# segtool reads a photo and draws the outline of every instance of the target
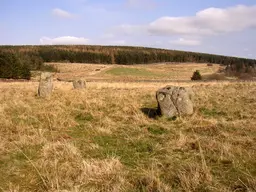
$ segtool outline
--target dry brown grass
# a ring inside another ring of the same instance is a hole
[[[67,63],[47,63],[48,65],[52,65],[56,67],[59,71],[61,73],[56,73],[55,76],[56,78],[67,79],[67,80],[71,79],[82,78],[86,77],[86,79],[94,78],[99,79],[101,79],[97,74],[107,70],[108,68],[112,67],[112,65],[94,64],[90,64],[72,63],[73,64]]]
[[[191,63],[169,64],[161,64],[139,65],[106,65],[84,64],[79,64],[75,63],[71,64],[67,63],[68,64],[62,63],[47,63],[53,65],[59,69],[60,73],[55,74],[55,78],[68,79],[80,78],[93,79],[100,79],[123,80],[131,80],[150,79],[154,79],[185,80],[190,80],[192,75],[195,70],[199,70],[202,75],[207,75],[215,73],[220,69],[220,65],[216,64],[210,67],[203,63],[201,64]],[[128,69],[133,69],[144,70],[140,73],[136,74],[129,73],[117,75],[112,74],[110,70],[119,69],[119,68]]]
[[[84,159],[76,147],[69,142],[61,141],[63,142],[58,141],[53,143],[47,143],[42,149],[41,158],[38,160],[37,165],[39,168],[39,172],[45,180],[45,186],[47,189],[59,191],[60,190],[70,190],[86,188],[90,191],[96,191],[99,189],[106,191],[120,191],[123,183],[122,172],[122,165],[118,159],[112,157],[112,158],[102,160],[90,159]],[[92,188],[89,188],[91,184]]]
[[[202,64],[190,63],[181,63],[179,64],[163,64],[159,65],[159,64],[152,65],[149,67],[148,68],[149,71],[156,72],[162,74],[164,74],[164,77],[168,79],[179,80],[190,80],[191,77],[194,71],[199,70],[202,75],[206,75],[211,74],[217,72],[221,65],[215,64],[211,67],[207,66],[207,64],[203,63]],[[147,67],[142,65],[141,67],[143,68]]]
[[[165,83],[88,83],[87,90],[72,90],[72,83],[56,82],[53,94],[49,99],[38,98],[36,94],[38,82],[0,83],[0,189],[6,191],[140,191],[256,191],[256,122],[255,118],[256,108],[256,83],[176,83],[172,83],[176,85],[192,86],[196,94],[194,115],[173,120],[160,117],[151,119],[143,109],[154,110],[156,106],[155,93],[157,89],[166,85]]]

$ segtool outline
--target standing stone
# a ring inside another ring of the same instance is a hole
[[[86,85],[84,80],[75,80],[74,79],[73,84],[74,89],[83,89],[87,86]]]
[[[38,89],[38,95],[41,97],[46,97],[51,95],[53,88],[53,81],[51,73],[47,72],[42,72],[41,74],[40,81]]]
[[[185,87],[170,86],[166,86],[166,87],[159,89],[156,93],[156,97],[158,104],[158,112],[162,115],[166,116],[167,117],[173,117],[177,115],[181,116],[182,115],[189,115],[193,114],[193,102],[192,100],[194,96],[194,93],[191,88]]]

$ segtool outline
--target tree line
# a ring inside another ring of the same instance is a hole
[[[26,64],[25,60],[21,59],[17,54],[0,52],[0,77],[3,78],[22,79],[30,79],[31,75],[29,66]]]
[[[31,77],[31,71],[38,71],[36,70],[43,71],[58,71],[53,66],[47,65],[44,64],[44,60],[41,57],[41,56],[36,53],[23,53],[19,52],[2,50],[0,48],[0,78],[13,79],[25,79],[29,80]]]
[[[45,68],[44,62],[63,62],[74,63],[117,64],[131,65],[136,64],[146,64],[164,62],[178,62],[213,63],[225,65],[229,67],[228,69],[229,73],[242,71],[245,72],[255,72],[256,64],[256,60],[252,59],[225,56],[202,53],[160,49],[141,47],[119,46],[103,46],[75,45],[71,46],[63,45],[54,45],[50,46],[0,46],[0,51],[4,54],[8,55],[12,54],[19,60],[25,60],[27,64],[20,64],[23,66],[27,66],[31,70],[39,70]],[[16,65],[11,62],[12,61],[2,57],[1,62],[10,65]]]

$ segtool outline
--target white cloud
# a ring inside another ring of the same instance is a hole
[[[89,41],[90,40],[82,37],[65,36],[63,36],[63,37],[51,38],[47,37],[43,37],[40,39],[40,43],[46,45],[72,45],[70,44],[74,45],[83,44],[88,44]]]
[[[198,34],[203,35],[207,35],[214,34],[214,32],[210,29],[205,28],[201,27],[192,20],[191,18],[187,17],[163,17],[149,24],[148,28],[148,32],[151,34],[158,35],[196,35]]]
[[[256,5],[252,6],[236,5],[238,6],[230,7],[225,9],[217,8],[210,8],[202,10],[198,12],[193,16],[187,17],[162,17],[146,25],[122,25],[118,27],[119,31],[121,30],[128,34],[137,34],[139,30],[145,34],[145,32],[152,35],[191,35],[196,36],[215,35],[246,30],[247,29],[256,28],[256,19],[255,21],[256,13]]]
[[[224,9],[218,8],[210,8],[197,12],[195,16],[189,17],[164,17],[160,18],[153,22],[149,24],[148,30],[153,34],[160,34],[171,35],[175,34],[200,35],[210,35],[222,33],[234,32],[256,27],[256,20],[254,19],[256,16],[256,6],[251,6],[237,5],[237,6]]]
[[[55,16],[63,18],[69,18],[67,19],[75,18],[75,15],[68,12],[64,10],[57,8],[56,8],[52,10],[52,14]]]
[[[178,40],[170,41],[170,43],[175,45],[190,46],[197,46],[201,44],[202,43],[198,40],[192,40],[188,39],[180,38]]]

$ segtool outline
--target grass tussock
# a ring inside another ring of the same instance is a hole
[[[256,103],[256,91],[254,82],[240,83],[199,83],[183,84],[192,86],[195,93],[195,112],[192,116],[172,119],[150,115],[156,109],[155,90],[166,85],[161,83],[89,83],[86,90],[72,90],[72,83],[55,82],[53,95],[47,99],[43,99],[36,96],[37,83],[29,82],[5,83],[0,84],[0,188],[4,191],[118,191],[122,192],[141,191],[256,191],[256,155],[255,151],[256,127],[255,115]]]
[[[76,147],[69,143],[61,142],[57,142],[53,143],[49,143],[43,147],[41,157],[37,163],[41,175],[44,179],[45,187],[50,190],[72,190],[77,189],[81,190],[86,188],[89,190],[95,189],[100,189],[103,191],[114,191],[120,189],[123,180],[121,175],[122,165],[118,159],[114,158],[110,158],[102,160],[90,159],[84,159],[81,155]]]

